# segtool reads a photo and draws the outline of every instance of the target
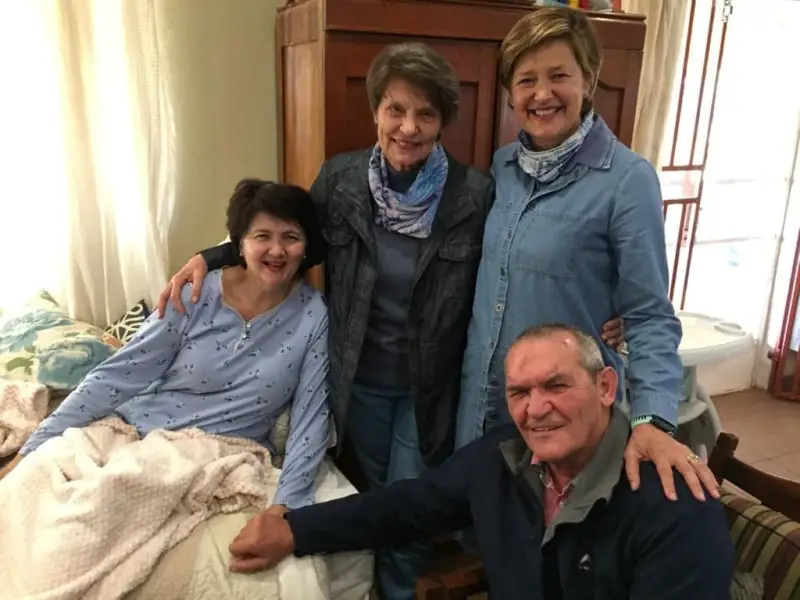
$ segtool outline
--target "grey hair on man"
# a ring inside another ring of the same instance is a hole
[[[532,326],[526,329],[516,338],[511,347],[516,346],[519,342],[548,338],[556,334],[567,334],[574,338],[578,345],[581,366],[591,375],[595,375],[604,369],[605,365],[599,345],[593,337],[574,327],[563,323],[555,322]]]

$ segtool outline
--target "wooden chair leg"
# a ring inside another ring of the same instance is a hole
[[[481,560],[478,556],[464,553],[459,543],[453,539],[435,540],[434,547],[432,565],[426,574],[417,581],[416,600],[465,600],[472,595],[487,591],[488,587]]]
[[[729,460],[732,459],[739,443],[738,437],[732,434],[723,432],[718,436],[716,445],[708,461],[709,468],[716,477],[718,484],[721,485],[725,477],[725,471]]]

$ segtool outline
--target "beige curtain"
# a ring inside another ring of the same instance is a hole
[[[681,68],[690,0],[622,0],[623,12],[646,15],[646,35],[632,148],[658,168],[662,166],[661,150],[670,112],[670,102],[674,83]]]
[[[163,71],[161,30],[155,0],[6,0],[0,4],[0,70],[6,78],[0,101],[0,242],[0,254],[11,267],[5,271],[0,289],[0,306],[13,305],[41,288],[50,291],[75,317],[101,325],[117,318],[140,298],[152,299],[164,281],[167,258],[167,234],[173,208],[174,135],[167,76]]]

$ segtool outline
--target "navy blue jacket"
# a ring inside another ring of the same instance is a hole
[[[474,526],[492,597],[501,600],[728,600],[733,570],[733,548],[723,508],[717,500],[696,501],[681,477],[676,474],[677,502],[666,500],[656,469],[650,462],[641,464],[641,488],[633,493],[624,473],[622,456],[629,432],[627,419],[615,413],[589,465],[574,479],[575,487],[549,527],[544,527],[540,467],[531,464],[531,455],[514,426],[501,427],[459,450],[445,463],[424,473],[422,477],[331,502],[305,507],[285,514],[294,535],[296,556],[401,545],[410,541]]]

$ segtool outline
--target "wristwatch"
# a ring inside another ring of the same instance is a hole
[[[653,415],[646,415],[631,419],[631,427],[632,429],[639,425],[645,424],[649,424],[669,435],[673,435],[675,433],[676,427],[660,417]]]

